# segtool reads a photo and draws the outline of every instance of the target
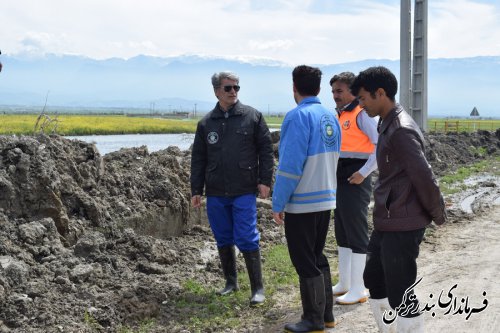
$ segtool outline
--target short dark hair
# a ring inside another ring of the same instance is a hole
[[[388,69],[382,66],[377,66],[375,67],[371,67],[365,70],[360,72],[354,81],[350,88],[353,95],[356,96],[358,95],[360,89],[362,88],[368,92],[374,97],[376,90],[380,88],[384,89],[386,96],[394,102],[398,87],[398,83],[396,78],[394,74]]]
[[[298,93],[302,96],[316,96],[319,94],[321,81],[322,71],[318,68],[312,67],[304,65],[299,66],[295,67],[292,73],[293,81]]]
[[[334,85],[332,84],[338,81],[344,83],[349,87],[351,86],[354,81],[356,77],[353,72],[343,72],[333,76],[330,80],[329,85],[330,83],[330,86]]]

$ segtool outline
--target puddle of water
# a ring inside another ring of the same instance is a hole
[[[476,198],[480,196],[487,191],[485,190],[483,190],[479,192],[469,196],[462,200],[460,204],[460,208],[465,212],[471,214],[473,213],[472,209],[472,205]]]
[[[460,209],[466,213],[473,214],[472,206],[477,198],[481,196],[486,193],[490,198],[494,192],[490,189],[500,186],[500,179],[498,176],[489,174],[485,174],[481,175],[475,175],[464,180],[463,183],[468,188],[477,188],[479,192],[469,195],[460,201]],[[497,197],[492,200],[494,205],[500,205],[500,197]]]
[[[490,175],[480,175],[476,176],[473,176],[464,180],[463,183],[463,184],[468,186],[469,187],[485,182],[491,182],[496,183],[494,182],[498,181],[497,177]]]

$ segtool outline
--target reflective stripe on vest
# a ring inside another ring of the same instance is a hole
[[[373,152],[375,147],[366,134],[360,130],[357,124],[357,116],[363,109],[358,105],[351,111],[343,111],[339,117],[339,122],[341,126],[342,136],[340,158],[352,158],[367,159]]]

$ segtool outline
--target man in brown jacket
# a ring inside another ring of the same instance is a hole
[[[416,259],[419,253],[419,247],[424,235],[425,227],[433,221],[439,225],[444,223],[446,219],[444,201],[433,173],[424,155],[424,138],[418,126],[403,108],[394,101],[397,90],[397,79],[386,67],[372,67],[360,72],[350,89],[359,99],[360,104],[371,117],[380,116],[379,127],[379,136],[376,152],[379,175],[374,191],[374,208],[373,215],[374,227],[368,246],[367,261],[364,273],[364,282],[370,293],[370,304],[379,328],[381,332],[395,332],[396,328],[398,333],[407,332],[417,333],[424,332],[424,322],[411,286],[415,283],[417,275]],[[397,320],[388,325],[382,319],[384,311],[393,308],[398,315]]]

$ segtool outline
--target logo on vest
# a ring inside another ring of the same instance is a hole
[[[350,125],[350,120],[347,120],[343,122],[342,127],[344,130],[348,130],[349,129],[351,124]]]
[[[207,140],[209,144],[214,144],[218,142],[219,138],[219,136],[217,132],[210,132],[207,137]]]
[[[320,122],[321,134],[321,136],[326,145],[330,147],[336,144],[336,137],[334,131],[334,121],[332,117],[328,115],[323,115]]]

